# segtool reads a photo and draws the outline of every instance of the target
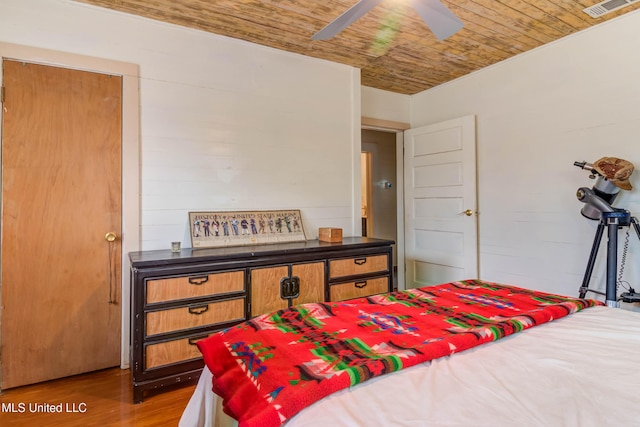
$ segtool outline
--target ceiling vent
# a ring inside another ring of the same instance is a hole
[[[582,10],[593,18],[597,18],[621,8],[634,4],[640,0],[606,0],[590,7],[584,9]]]

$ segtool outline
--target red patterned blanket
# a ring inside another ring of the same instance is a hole
[[[239,421],[240,426],[268,427],[281,425],[302,409],[332,393],[378,376],[477,346],[601,303],[597,301],[572,298],[477,280],[469,280],[333,303],[304,304],[257,317],[198,342],[206,364],[213,374],[213,391],[223,398],[224,411]]]

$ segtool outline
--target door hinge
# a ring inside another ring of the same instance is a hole
[[[4,86],[0,86],[0,103],[4,103],[5,97],[5,88]]]

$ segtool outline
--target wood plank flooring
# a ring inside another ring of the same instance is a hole
[[[149,394],[141,404],[133,404],[130,371],[116,368],[96,372],[3,391],[0,395],[1,408],[0,423],[1,427],[16,426],[133,426],[137,427],[164,426],[177,426],[181,414],[195,388],[195,384],[170,389],[161,393]],[[61,409],[63,413],[53,412],[43,412],[47,409]]]

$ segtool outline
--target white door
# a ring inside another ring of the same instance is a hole
[[[406,288],[412,288],[478,277],[476,189],[475,115],[464,117],[405,131],[405,160],[404,169],[405,209],[405,246]]]

